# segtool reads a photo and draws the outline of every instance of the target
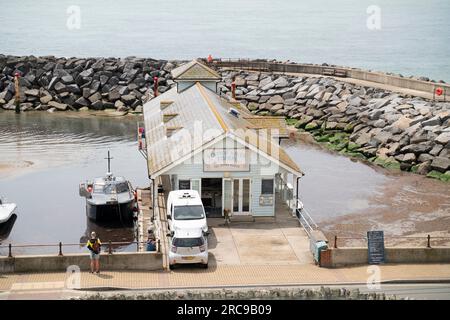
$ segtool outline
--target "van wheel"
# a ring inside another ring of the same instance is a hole
[[[208,267],[208,263],[204,264],[202,264],[202,267],[205,269],[209,268]]]

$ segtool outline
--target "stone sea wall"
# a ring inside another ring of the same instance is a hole
[[[363,293],[356,289],[335,289],[322,287],[318,289],[290,288],[271,288],[225,289],[194,289],[176,290],[154,291],[148,293],[138,294],[117,294],[99,293],[87,295],[74,300],[237,300],[241,299],[264,300],[277,300],[281,299],[286,300],[404,300],[392,295],[387,295],[383,293]]]
[[[327,147],[343,154],[369,160],[384,167],[393,168],[424,174],[450,182],[450,103],[430,101],[422,98],[403,95],[376,88],[359,86],[329,77],[317,76],[302,77],[254,72],[222,70],[224,80],[220,87],[221,96],[230,96],[231,80],[235,77],[237,99],[251,111],[259,115],[277,115],[286,117],[288,123],[301,130],[309,131],[316,139]]]
[[[170,72],[178,63],[163,60],[147,59],[131,57],[123,59],[115,58],[59,58],[51,56],[43,57],[37,57],[31,56],[21,57],[0,55],[0,108],[14,110],[14,97],[15,93],[14,78],[15,73],[20,73],[20,107],[22,111],[39,110],[59,111],[72,110],[95,110],[114,109],[121,112],[134,111],[138,112],[142,111],[142,104],[153,97],[153,77],[158,76],[159,92],[163,93],[174,85]]]

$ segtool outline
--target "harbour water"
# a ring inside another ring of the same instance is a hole
[[[1,1],[0,20],[2,27],[0,34],[0,53],[21,55],[90,56],[136,56],[169,59],[188,59],[207,56],[241,58],[273,58],[308,63],[328,63],[432,78],[450,81],[449,47],[450,31],[450,0],[323,0],[319,1],[307,0],[198,0],[194,1],[176,0],[157,1],[153,0],[108,1],[104,0],[22,0],[18,1]],[[379,28],[367,28],[367,23],[378,12]]]
[[[137,117],[116,118],[69,113],[55,114],[36,112],[17,115],[12,112],[0,112],[0,163],[9,164],[10,168],[0,172],[0,194],[10,201],[18,204],[18,216],[7,239],[0,239],[4,243],[26,244],[35,243],[41,244],[72,243],[84,242],[91,231],[96,231],[102,241],[129,242],[136,240],[134,228],[118,225],[100,225],[90,222],[85,216],[85,199],[78,196],[78,184],[88,179],[106,174],[107,168],[106,153],[109,149],[113,158],[111,165],[113,173],[124,176],[131,181],[133,187],[144,186],[148,183],[145,159],[138,151],[136,141]],[[55,252],[56,248],[34,248],[31,252]],[[135,245],[125,245],[117,250],[135,250]],[[30,253],[31,249],[15,249],[16,253],[26,252]],[[77,246],[64,249],[68,251],[78,251]]]
[[[102,226],[88,221],[85,214],[85,201],[78,194],[78,184],[86,179],[104,174],[106,170],[106,154],[110,149],[112,157],[112,172],[127,177],[135,187],[149,185],[145,160],[137,150],[136,131],[138,117],[133,116],[117,118],[68,112],[61,113],[31,112],[17,115],[12,112],[0,111],[0,165],[10,168],[0,170],[0,194],[19,205],[18,215],[10,233],[5,236],[0,241],[4,243],[27,244],[33,243],[48,244],[84,242],[90,231],[95,230],[103,241],[131,242],[136,238],[133,227],[111,226]],[[394,173],[337,155],[300,140],[283,141],[283,146],[306,174],[300,181],[300,196],[306,207],[317,222],[328,234],[359,235],[372,228],[382,227],[390,235],[414,234],[422,232],[448,232],[450,225],[448,218],[450,207],[450,191],[448,184],[413,174]],[[27,253],[56,252],[57,248],[16,249],[16,254]],[[135,250],[135,245],[124,245],[117,250]],[[75,246],[63,250],[76,252],[83,249]]]

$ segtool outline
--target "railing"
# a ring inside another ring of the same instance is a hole
[[[444,83],[436,83],[429,81],[425,81],[414,79],[378,72],[369,71],[360,69],[330,65],[305,64],[290,62],[283,62],[271,60],[259,59],[246,59],[218,58],[207,64],[214,68],[232,68],[241,70],[274,72],[287,73],[299,73],[325,75],[331,75],[341,77],[348,77],[354,79],[366,81],[388,85],[400,88],[409,89],[419,91],[430,95],[433,100],[437,98],[435,95],[435,91],[438,86],[444,90],[443,94],[437,100],[445,102],[449,98],[448,93],[450,93],[450,84]]]
[[[8,249],[8,257],[14,257],[13,252],[13,248],[55,248],[55,253],[57,252],[59,256],[63,256],[63,247],[74,247],[85,248],[87,243],[64,243],[60,242],[57,244],[16,244],[0,245],[0,249]],[[101,247],[105,249],[108,254],[113,254],[115,246],[131,245],[136,244],[137,252],[139,251],[139,245],[148,243],[146,242],[133,241],[131,242],[113,242],[109,241],[106,243],[102,243]],[[156,252],[161,252],[160,250],[161,248],[160,241],[158,238],[156,248]]]
[[[409,248],[410,247],[424,247],[431,248],[434,246],[450,246],[450,237],[436,236],[432,236],[428,234],[427,236],[395,236],[385,235],[384,238],[385,246],[393,247],[400,246],[407,244]],[[367,237],[357,237],[339,236],[335,235],[333,241],[333,248],[343,248],[363,246],[367,246]]]
[[[295,213],[300,223],[304,229],[310,239],[314,240],[313,231],[318,230],[318,227],[305,208],[304,208],[302,203],[298,200],[297,201],[297,208],[295,209]]]
[[[256,71],[271,71],[270,66],[270,62],[264,59],[237,58],[221,58],[219,59],[214,59],[212,62],[208,63],[209,66],[214,67],[225,67],[236,68],[241,70]]]

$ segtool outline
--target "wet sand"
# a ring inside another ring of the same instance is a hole
[[[0,179],[10,177],[16,176],[22,173],[29,172],[33,165],[33,161],[21,161],[14,163],[12,163],[0,161]]]
[[[306,209],[311,208],[313,218],[315,218],[329,240],[333,239],[336,234],[340,239],[337,245],[367,245],[363,239],[342,239],[346,237],[364,238],[368,230],[385,230],[386,244],[402,246],[408,245],[419,246],[426,245],[426,238],[429,233],[432,237],[431,245],[450,245],[450,184],[411,173],[401,172],[394,172],[359,161],[353,162],[348,158],[322,148],[304,136],[296,141],[288,143],[288,151],[301,165],[315,167],[314,171],[306,170],[307,175],[312,173],[315,177],[301,178],[300,190],[315,189],[314,194],[305,191],[302,195]],[[319,189],[328,190],[327,182],[331,179],[327,174],[335,176],[341,183],[335,184],[331,190],[324,193]],[[318,207],[326,208],[329,201],[336,215],[325,217]],[[341,203],[335,202],[329,198],[342,197]],[[360,203],[360,207],[356,206],[344,205],[351,202]],[[327,163],[323,163],[322,158],[328,158]],[[310,153],[317,155],[310,157],[305,155]],[[437,237],[447,237],[441,240]],[[294,147],[300,151],[295,152]],[[361,165],[367,169],[361,169]]]

